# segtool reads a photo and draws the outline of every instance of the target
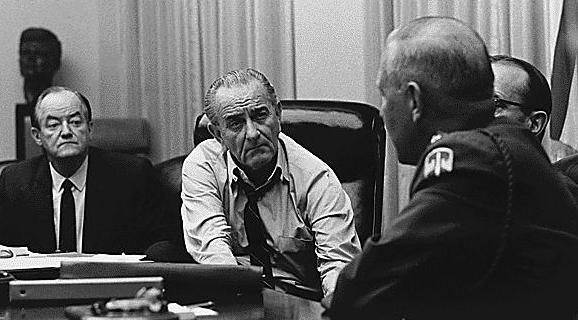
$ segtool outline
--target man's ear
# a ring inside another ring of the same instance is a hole
[[[88,136],[90,140],[92,137],[93,127],[93,123],[92,121],[88,121],[87,125],[88,127]]]
[[[278,102],[275,106],[275,112],[277,116],[279,119],[280,120],[281,120],[282,108],[281,102]]]
[[[413,122],[415,123],[421,119],[423,115],[423,106],[421,96],[421,90],[418,83],[411,81],[407,83],[405,90],[408,101],[408,106],[411,110],[412,118]]]
[[[38,146],[42,146],[42,141],[40,138],[40,131],[39,129],[35,127],[31,127],[31,129],[30,133],[33,139]]]
[[[530,131],[536,135],[539,135],[545,128],[548,121],[548,115],[543,111],[533,111],[528,117],[529,123],[529,127]]]
[[[214,138],[221,143],[223,142],[221,134],[220,129],[219,127],[209,122],[208,126],[207,127],[209,131]]]
[[[278,102],[276,106],[275,107],[275,112],[277,116],[278,120],[279,127],[279,131],[282,131],[281,125],[282,115],[282,107],[281,102]]]

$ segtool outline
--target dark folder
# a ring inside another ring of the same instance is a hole
[[[200,301],[213,300],[236,299],[243,297],[261,297],[262,288],[261,279],[262,268],[251,266],[223,265],[209,265],[178,263],[160,263],[156,262],[146,263],[84,262],[67,262],[63,261],[60,270],[60,278],[64,279],[79,278],[126,277],[160,276],[164,278],[165,291],[167,300],[187,304]]]

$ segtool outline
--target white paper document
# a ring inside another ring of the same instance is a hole
[[[141,260],[146,255],[125,255],[93,254],[69,253],[41,254],[30,252],[24,247],[6,247],[0,245],[0,250],[5,250],[13,254],[5,254],[0,257],[0,270],[8,271],[15,270],[23,270],[47,268],[59,268],[62,261],[79,262],[124,262],[128,263],[141,262],[146,262]]]
[[[191,306],[183,306],[177,303],[168,303],[168,311],[172,312],[178,315],[180,320],[190,320],[200,318],[209,317],[213,317],[218,316],[218,312],[210,309],[193,305]]]

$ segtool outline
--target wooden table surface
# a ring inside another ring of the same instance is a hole
[[[312,301],[268,289],[264,289],[262,299],[257,298],[252,301],[242,301],[226,303],[220,303],[217,301],[213,309],[219,312],[219,316],[203,318],[204,319],[252,319],[259,320],[266,319],[277,320],[312,319],[310,320],[322,319],[323,308],[319,302]],[[6,307],[0,307],[0,320],[31,319],[66,319],[64,312],[65,306],[8,306]]]

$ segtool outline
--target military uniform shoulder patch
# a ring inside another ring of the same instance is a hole
[[[427,178],[432,175],[439,176],[444,172],[452,172],[453,169],[454,153],[452,149],[445,147],[439,147],[430,151],[427,155],[424,160],[424,178]]]

